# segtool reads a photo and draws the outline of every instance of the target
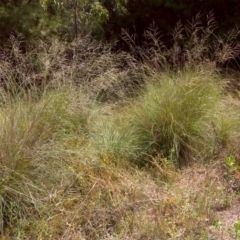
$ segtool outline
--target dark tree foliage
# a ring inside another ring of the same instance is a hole
[[[219,27],[217,33],[224,34],[228,30],[233,28],[236,24],[240,24],[240,0],[0,0],[0,37],[2,42],[6,40],[11,34],[15,35],[22,34],[23,37],[28,40],[34,37],[46,37],[50,38],[67,36],[70,40],[83,34],[90,33],[99,39],[110,41],[115,40],[120,38],[121,29],[129,29],[130,33],[135,33],[140,45],[143,33],[153,21],[167,39],[169,34],[180,19],[184,23],[191,20],[199,11],[203,16],[208,14],[209,12],[213,12]]]
[[[1,0],[0,3],[0,35],[1,39],[3,39],[9,36],[9,34],[14,35],[16,35],[20,33],[24,34],[26,37],[30,34],[32,26],[33,25],[37,25],[38,18],[37,15],[36,6],[36,2],[28,1],[6,0]]]
[[[26,41],[30,41],[31,39],[47,37],[55,37],[61,35],[62,31],[66,26],[63,18],[63,14],[55,5],[52,1],[45,9],[40,0],[0,0],[0,44],[6,43],[6,40],[12,36],[16,37],[20,35],[22,39]]]

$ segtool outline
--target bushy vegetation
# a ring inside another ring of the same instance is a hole
[[[162,153],[164,157],[169,157],[174,161],[186,161],[197,156],[200,158],[204,156],[204,152],[212,151],[215,137],[214,126],[214,120],[217,114],[221,115],[221,112],[215,111],[221,99],[221,85],[215,77],[208,72],[204,73],[200,71],[193,72],[182,73],[171,76],[158,75],[154,76],[156,82],[148,84],[146,91],[139,99],[133,113],[132,124],[139,136],[140,146],[152,155],[155,152]]]
[[[197,0],[189,2],[188,0],[147,0],[145,1],[129,0],[57,0],[53,1],[49,0],[30,0],[32,1],[20,0],[16,1],[12,0],[2,0],[0,3],[0,30],[1,44],[5,44],[6,40],[11,36],[16,36],[20,34],[27,41],[34,42],[36,38],[48,39],[55,38],[61,39],[66,38],[71,41],[75,38],[81,37],[85,34],[91,32],[92,35],[104,41],[113,41],[118,39],[122,28],[126,28],[130,29],[131,33],[136,33],[139,44],[142,42],[142,34],[153,21],[154,21],[164,34],[170,34],[176,23],[180,19],[186,23],[192,19],[197,12],[201,11],[204,15],[213,10],[219,23],[219,29],[218,33],[223,35],[236,24],[240,24],[239,11],[239,0],[233,0],[230,1],[224,0],[220,2],[218,0],[206,1]],[[164,39],[168,42],[168,36]]]
[[[27,45],[24,52],[18,39],[13,37],[8,47],[2,49],[0,72],[1,79],[0,136],[0,235],[2,239],[154,239],[207,239],[217,237],[224,239],[234,239],[238,233],[236,225],[239,220],[239,137],[240,119],[238,81],[230,72],[223,72],[222,66],[239,53],[239,46],[235,41],[237,33],[226,39],[215,38],[212,17],[209,17],[207,28],[201,27],[199,18],[185,27],[179,23],[174,31],[172,48],[168,48],[160,41],[157,30],[152,27],[146,33],[147,41],[142,47],[130,41],[129,35],[125,33],[124,40],[130,43],[131,52],[113,52],[112,47],[96,41],[89,36],[77,39],[70,43],[57,40],[49,41],[38,41],[37,45]],[[220,214],[225,211],[231,215],[231,219],[226,219],[228,215]],[[190,39],[184,37],[186,33],[191,35]]]

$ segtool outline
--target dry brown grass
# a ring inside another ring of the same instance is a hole
[[[226,240],[235,239],[233,224],[240,218],[239,198],[225,178],[226,170],[220,160],[208,165],[196,163],[186,168],[179,170],[173,168],[155,167],[148,169],[139,170],[133,167],[120,166],[110,165],[85,164],[81,161],[67,159],[70,167],[69,175],[75,176],[63,189],[53,190],[46,200],[49,212],[36,218],[32,215],[32,222],[26,219],[20,220],[17,226],[22,230],[18,233],[21,238],[40,239],[130,239],[208,239],[213,237]],[[8,239],[12,230],[8,229],[2,239]],[[168,173],[168,178],[162,174],[162,170]]]

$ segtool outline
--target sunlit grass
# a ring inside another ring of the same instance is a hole
[[[92,100],[85,94],[73,87],[48,90],[37,97],[29,96],[12,98],[1,109],[1,173],[4,177],[1,181],[1,234],[7,238],[19,236],[21,238],[94,239],[159,239],[173,239],[181,235],[184,239],[193,239],[210,236],[208,227],[215,228],[219,219],[214,210],[220,208],[229,209],[234,199],[234,195],[226,195],[227,183],[216,175],[218,170],[210,170],[208,174],[201,174],[209,170],[199,163],[199,170],[193,166],[195,176],[189,176],[192,162],[199,161],[203,158],[208,162],[225,153],[236,151],[236,145],[227,142],[238,142],[238,101],[223,95],[221,80],[218,75],[195,72],[184,72],[177,74],[152,74],[145,88],[140,91],[137,98],[116,104],[100,103]],[[177,163],[189,163],[188,172],[180,171]],[[203,182],[195,186],[194,178],[202,177]]]
[[[154,154],[154,152],[162,153],[164,157],[170,158],[177,163],[191,161],[191,158],[198,157],[199,161],[204,155],[203,151],[204,149],[211,152],[211,148],[214,148],[213,144],[214,132],[212,125],[216,114],[222,113],[215,111],[222,99],[221,92],[221,85],[218,75],[210,75],[209,72],[190,72],[188,71],[177,74],[170,75],[162,74],[154,74],[139,99],[137,99],[136,103],[132,110],[131,123],[132,127],[136,133],[138,139],[137,143],[142,150],[143,154]]]
[[[0,138],[1,164],[0,170],[2,178],[1,181],[1,215],[0,213],[1,233],[8,223],[13,224],[17,219],[21,219],[33,214],[38,214],[40,210],[44,209],[43,197],[49,197],[46,195],[50,188],[55,183],[60,182],[62,177],[60,173],[56,174],[62,167],[66,165],[56,154],[65,155],[64,150],[58,149],[54,151],[55,145],[51,142],[56,142],[73,133],[77,136],[87,135],[87,110],[84,109],[87,107],[86,99],[75,96],[74,102],[71,90],[65,89],[59,90],[55,92],[53,91],[46,93],[39,99],[19,97],[9,100],[1,110],[0,122],[1,140]],[[48,156],[50,146],[52,146],[51,152]],[[76,102],[82,100],[83,104]],[[73,110],[71,105],[75,105]]]
[[[232,179],[238,179],[240,161],[239,152],[240,109],[238,96],[230,94],[215,64],[219,61],[214,54],[206,61],[202,61],[204,55],[211,47],[204,48],[205,40],[200,47],[194,37],[183,53],[185,58],[182,63],[173,61],[177,56],[173,56],[168,66],[167,59],[177,48],[170,51],[161,48],[154,52],[154,46],[142,53],[142,63],[125,53],[113,53],[109,47],[88,39],[84,39],[74,42],[72,47],[56,41],[47,44],[40,42],[38,48],[29,50],[25,55],[17,50],[17,43],[13,42],[15,48],[10,51],[14,60],[5,61],[0,67],[1,73],[4,79],[0,94],[0,234],[2,239],[102,239],[106,240],[155,239],[210,239],[213,235],[227,239],[221,228],[222,211],[232,211],[239,205],[236,187],[232,188]],[[237,221],[236,215],[224,225],[231,231],[229,224]],[[67,50],[72,50],[74,55],[72,60],[66,58]],[[195,58],[192,49],[199,50]],[[198,30],[192,32],[197,36]],[[87,42],[89,49],[85,48]]]

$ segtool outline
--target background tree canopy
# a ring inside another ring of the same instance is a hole
[[[51,38],[55,37],[59,38],[66,37],[70,40],[82,34],[90,33],[94,36],[100,39],[109,41],[118,39],[122,28],[128,28],[130,32],[135,32],[141,40],[141,35],[148,26],[154,21],[162,33],[166,35],[171,31],[179,20],[185,22],[193,17],[200,12],[204,15],[212,11],[216,18],[219,28],[217,33],[224,34],[228,30],[240,23],[240,4],[239,0],[204,0],[206,1],[198,0],[53,0],[0,0],[0,35],[2,42],[8,38],[11,34],[16,35],[21,34],[27,40],[37,37],[46,38]]]

